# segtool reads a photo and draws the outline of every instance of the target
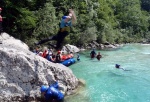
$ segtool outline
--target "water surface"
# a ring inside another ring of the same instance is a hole
[[[150,45],[132,44],[130,44],[116,50],[102,51],[100,51],[103,57],[99,62],[97,59],[91,60],[89,56],[90,51],[86,51],[80,54],[81,60],[81,61],[71,66],[70,67],[75,75],[79,78],[84,79],[86,82],[86,87],[79,92],[78,94],[74,95],[69,98],[67,98],[66,102],[150,102]],[[130,71],[124,71],[120,69],[115,69],[115,64],[120,64],[122,68],[123,68]],[[95,51],[98,52],[98,50]]]

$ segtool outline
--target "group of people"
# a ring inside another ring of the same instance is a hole
[[[62,16],[60,24],[60,28],[57,34],[53,36],[51,36],[47,38],[40,40],[42,41],[36,42],[33,44],[38,45],[45,43],[49,41],[53,41],[52,40],[56,41],[56,45],[53,45],[49,43],[50,46],[54,48],[57,52],[57,54],[55,55],[50,51],[52,50],[44,50],[43,52],[39,52],[38,54],[43,57],[49,60],[50,61],[58,63],[62,62],[63,60],[61,56],[62,55],[60,50],[62,49],[63,43],[64,40],[67,35],[69,35],[70,29],[72,25],[73,24],[74,24],[76,20],[76,16],[73,9],[69,9],[68,11],[68,15]],[[80,60],[79,55],[78,53],[77,59],[78,61]],[[70,54],[72,54],[71,52]]]
[[[102,56],[99,51],[98,54],[96,53],[95,49],[93,49],[90,54],[91,59],[94,59],[96,56],[97,60],[101,61],[99,60],[103,57]]]
[[[53,49],[48,49],[46,46],[45,48],[44,46],[43,51],[39,50],[39,48],[36,48],[33,52],[38,55],[42,57],[47,59],[49,61],[56,63],[60,63],[67,59],[75,57],[74,56],[72,52],[71,52],[67,54],[64,54],[64,52],[62,52],[59,50],[55,53],[57,54],[54,54]],[[77,55],[77,61],[78,59],[79,55],[78,57]]]

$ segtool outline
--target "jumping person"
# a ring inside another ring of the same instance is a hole
[[[55,83],[49,86],[49,87],[45,85],[42,85],[40,89],[42,96],[43,94],[45,98],[45,102],[64,102],[64,95],[59,89],[59,87],[58,82],[55,82]]]
[[[64,41],[65,37],[69,34],[70,30],[70,28],[72,25],[72,23],[75,23],[76,19],[76,17],[74,11],[71,9],[69,9],[69,14],[67,16],[63,16],[61,21],[60,24],[60,28],[59,32],[55,35],[53,36],[49,36],[51,37],[42,40],[34,44],[38,45],[41,44],[42,44],[48,41],[54,40],[57,41],[56,46],[49,44],[57,50],[61,50],[63,41]]]

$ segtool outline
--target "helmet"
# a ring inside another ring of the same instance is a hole
[[[45,92],[48,88],[47,86],[43,85],[42,85],[40,90],[41,92]]]
[[[60,50],[56,53],[60,54],[62,52]]]
[[[0,11],[2,11],[2,8],[0,8]]]
[[[116,64],[115,67],[118,68],[121,66],[118,64]]]
[[[66,16],[62,16],[62,19],[66,19],[67,17]]]
[[[70,15],[68,16],[62,16],[62,19],[71,18],[73,16]]]

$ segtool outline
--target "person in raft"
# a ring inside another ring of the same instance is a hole
[[[95,49],[93,49],[90,54],[91,59],[95,58],[96,54]]]
[[[62,62],[62,61],[61,57],[62,59],[61,51],[59,50],[56,55],[56,57],[55,62],[58,63]]]
[[[96,57],[100,62],[100,58],[102,58],[102,56],[99,51],[98,54]]]
[[[44,97],[45,98],[45,102],[64,102],[64,95],[59,89],[59,87],[58,82],[55,82],[55,83],[49,86],[49,87],[45,85],[42,85],[40,89],[41,93]]]
[[[35,44],[37,45],[42,44],[48,41],[54,40],[57,41],[56,46],[55,46],[51,44],[49,44],[57,50],[61,50],[62,48],[62,44],[66,36],[69,35],[70,29],[73,23],[74,24],[76,20],[76,17],[74,11],[71,9],[69,9],[69,14],[67,16],[63,16],[60,23],[60,29],[56,35],[52,36],[51,36],[36,43]]]

